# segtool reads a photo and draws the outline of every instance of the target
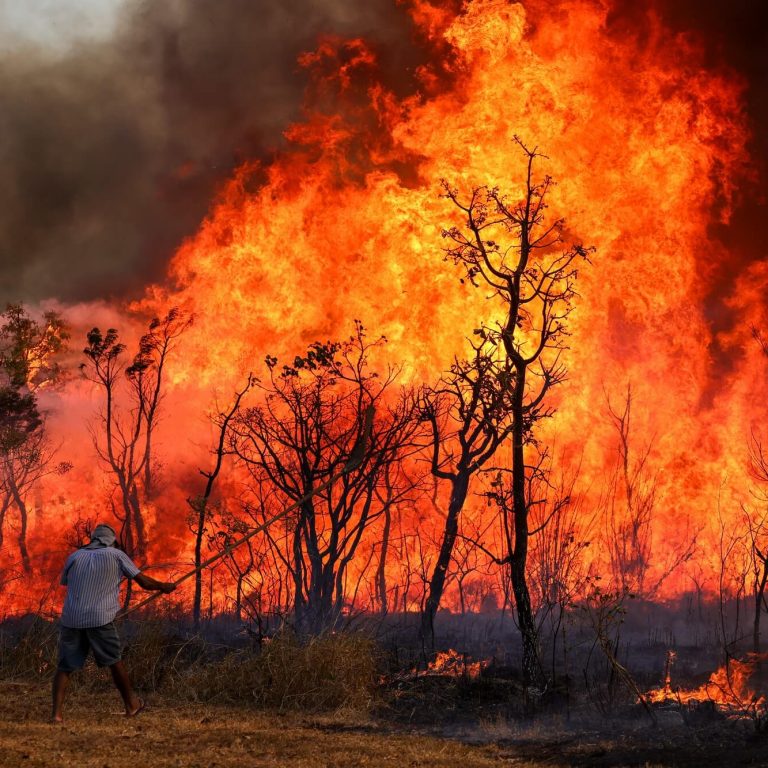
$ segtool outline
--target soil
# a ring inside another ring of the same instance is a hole
[[[568,766],[596,766],[600,768],[707,768],[768,765],[768,736],[756,733],[750,722],[708,721],[697,724],[685,723],[679,713],[664,713],[656,727],[637,716],[625,716],[609,722],[545,717],[524,721],[498,717],[471,721],[467,718],[416,724],[344,712],[324,717],[264,712],[241,708],[183,703],[156,695],[149,698],[147,709],[135,718],[125,718],[114,690],[72,690],[63,726],[49,723],[49,687],[41,682],[0,682],[0,766],[76,766],[80,768],[236,768],[289,766],[293,768],[341,768],[390,766],[414,768],[485,768],[505,766],[520,768],[558,768]]]

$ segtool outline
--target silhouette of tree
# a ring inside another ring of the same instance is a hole
[[[46,436],[44,415],[39,410],[38,391],[59,384],[63,375],[58,359],[69,337],[67,327],[57,312],[46,312],[39,322],[29,315],[22,305],[10,304],[1,315],[0,338],[0,549],[3,545],[5,524],[9,509],[15,508],[18,514],[18,531],[17,540],[23,568],[28,573],[31,567],[26,541],[29,517],[26,496],[43,477],[52,472],[67,472],[69,464],[62,463],[54,467],[52,463],[55,453]]]
[[[536,426],[554,412],[546,397],[550,390],[565,379],[566,370],[561,360],[567,337],[566,321],[571,311],[579,265],[587,261],[592,249],[579,244],[565,245],[563,237],[564,220],[547,218],[547,197],[554,183],[549,175],[537,180],[534,172],[537,161],[545,156],[515,139],[525,158],[523,193],[512,200],[493,187],[475,187],[466,198],[445,181],[443,185],[445,195],[461,213],[465,223],[442,231],[448,241],[447,256],[463,269],[471,285],[489,291],[499,310],[499,321],[478,329],[479,334],[500,353],[500,381],[509,404],[510,466],[488,496],[497,506],[503,524],[505,553],[496,560],[508,565],[523,646],[523,677],[529,683],[542,678],[537,635],[527,580],[530,510],[537,501],[529,495],[531,473],[541,471],[539,462],[526,462],[526,450],[536,452]]]
[[[90,429],[97,455],[114,476],[119,492],[119,506],[116,513],[122,524],[121,539],[126,552],[132,556],[141,556],[146,550],[146,534],[142,503],[151,497],[153,488],[153,438],[162,399],[163,376],[168,357],[175,347],[178,339],[190,325],[191,318],[178,309],[173,307],[164,318],[151,320],[147,333],[143,335],[130,365],[125,366],[123,359],[125,347],[118,339],[118,331],[109,328],[105,333],[95,327],[87,334],[87,345],[83,351],[87,359],[81,366],[82,374],[102,391],[103,403],[96,422]]]
[[[248,511],[259,522],[281,508],[304,499],[294,514],[265,532],[290,576],[294,617],[298,631],[313,635],[336,625],[342,614],[349,589],[350,566],[368,529],[383,516],[393,494],[385,486],[395,478],[385,470],[413,450],[419,423],[414,418],[414,400],[406,390],[394,391],[398,370],[391,368],[383,378],[369,369],[370,353],[384,341],[367,342],[362,324],[356,323],[356,332],[347,342],[312,343],[306,355],[278,369],[276,357],[268,357],[269,381],[262,385],[262,403],[242,411],[234,422],[232,447],[250,473],[253,501]],[[364,444],[364,456],[357,467],[311,498],[304,498],[328,480],[340,474],[354,447]],[[372,406],[377,410],[367,441],[363,441],[366,411]]]

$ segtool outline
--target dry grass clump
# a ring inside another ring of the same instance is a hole
[[[124,657],[135,687],[141,691],[162,692],[180,700],[254,706],[281,710],[328,711],[344,709],[364,712],[371,705],[378,680],[379,654],[373,640],[360,634],[330,633],[310,638],[300,638],[286,630],[257,648],[238,649],[212,643],[197,634],[185,637],[167,621],[147,619],[132,625],[119,628],[124,644]],[[0,626],[0,680],[50,679],[56,666],[58,625],[36,617],[25,622]],[[97,690],[111,685],[108,672],[95,670],[93,660],[89,659],[84,672],[73,676],[74,689]]]
[[[0,627],[0,678],[8,680],[19,679],[31,679],[49,676],[56,667],[57,660],[58,627],[55,622],[36,616],[27,616],[20,620],[4,622]]]
[[[214,662],[198,661],[173,678],[172,685],[178,694],[184,693],[195,700],[228,703],[250,702],[256,705],[281,710],[327,711],[341,709],[366,710],[372,702],[377,676],[377,651],[373,641],[361,635],[331,633],[303,640],[286,631],[265,643],[260,653],[252,651],[235,651]]]

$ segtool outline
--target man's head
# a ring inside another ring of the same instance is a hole
[[[112,546],[115,542],[116,538],[116,534],[113,528],[109,524],[103,523],[99,523],[91,533],[91,543],[98,543],[107,547]]]

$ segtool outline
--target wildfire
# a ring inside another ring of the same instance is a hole
[[[290,360],[314,340],[347,338],[355,318],[389,341],[376,363],[402,365],[404,381],[434,381],[480,323],[494,323],[492,303],[444,262],[440,229],[458,222],[457,213],[439,195],[441,178],[463,190],[485,183],[519,195],[524,164],[512,140],[517,135],[549,156],[544,170],[557,181],[549,201],[553,217],[564,216],[572,238],[597,247],[595,259],[579,278],[580,299],[570,321],[569,380],[560,390],[548,434],[564,457],[578,458],[585,496],[597,507],[597,482],[616,464],[615,434],[609,417],[599,418],[608,393],[615,396],[632,384],[637,445],[653,441],[648,456],[658,470],[649,581],[659,580],[692,531],[705,531],[725,471],[734,479],[744,475],[738,450],[750,422],[766,415],[742,381],[753,381],[758,349],[748,345],[749,330],[728,340],[735,353],[728,369],[713,364],[705,298],[711,293],[711,263],[721,246],[711,238],[712,222],[728,220],[734,186],[748,161],[742,82],[707,65],[695,42],[673,35],[651,14],[637,32],[611,24],[610,3],[575,0],[554,3],[472,0],[456,15],[422,0],[411,2],[414,23],[435,46],[435,61],[418,71],[419,93],[402,99],[379,82],[376,53],[365,40],[324,39],[299,62],[311,73],[304,118],[286,130],[287,149],[264,167],[247,162],[219,193],[199,231],[178,248],[165,283],[151,287],[123,319],[100,307],[104,326],[126,322],[135,336],[136,317],[161,316],[177,305],[196,318],[167,367],[169,387],[155,444],[163,449],[164,491],[145,504],[150,538],[148,557],[172,549],[190,555],[186,500],[198,493],[199,469],[209,460],[211,395],[224,400],[268,354]],[[67,476],[40,491],[40,511],[33,523],[34,554],[47,568],[34,587],[38,599],[48,585],[64,535],[75,519],[105,508],[112,485],[91,462],[78,462]],[[92,392],[80,381],[56,395],[49,425],[75,457],[93,454],[85,424],[93,412]],[[401,507],[401,541],[420,540],[422,562],[429,562],[440,520],[430,503]],[[433,662],[438,669],[475,674],[455,651]],[[682,568],[664,581],[665,594],[678,594],[690,586]],[[477,530],[490,530],[485,506],[478,504],[464,515]],[[723,679],[714,674],[705,691],[728,685],[744,670],[734,661]],[[604,547],[591,547],[595,570],[607,569]],[[717,567],[702,553],[697,562],[705,581]],[[32,604],[30,593],[13,589],[16,608]],[[356,568],[359,575],[373,561],[370,543]],[[736,318],[753,312],[734,298],[730,308]],[[404,595],[402,606],[417,605],[419,599]]]
[[[484,661],[469,661],[467,654],[452,649],[436,653],[434,660],[428,664],[426,670],[420,674],[427,675],[437,675],[455,677],[466,677],[472,679],[478,678],[490,662]]]
[[[768,654],[749,654],[745,660],[733,659],[711,674],[708,681],[696,689],[687,690],[673,688],[671,681],[671,666],[675,659],[675,652],[669,650],[665,673],[665,681],[663,687],[647,692],[646,697],[649,702],[658,704],[673,702],[683,705],[711,702],[725,713],[736,716],[754,715],[764,709],[767,700],[764,696],[755,692],[750,686],[750,681],[758,664],[768,658]]]

